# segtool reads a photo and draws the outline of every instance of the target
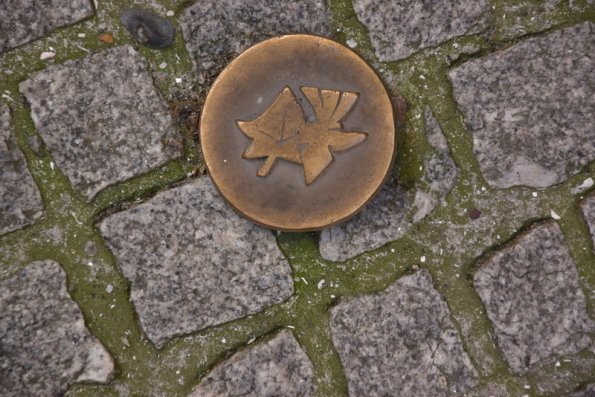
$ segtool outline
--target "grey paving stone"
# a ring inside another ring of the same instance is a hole
[[[421,270],[412,275],[403,277],[380,294],[358,297],[339,304],[331,310],[331,328],[334,344],[340,356],[347,377],[350,396],[385,396],[392,395],[415,396],[446,396],[466,392],[477,383],[477,373],[464,350],[451,318],[446,302],[433,286],[431,276],[427,270]]]
[[[14,230],[31,223],[41,215],[43,208],[40,194],[27,167],[25,159],[17,144],[15,136],[10,124],[9,108],[0,102],[0,234]]]
[[[516,185],[539,187],[551,186],[578,172],[582,167],[595,159],[595,131],[593,127],[592,116],[595,100],[591,78],[594,68],[593,58],[589,55],[595,51],[595,24],[586,22],[539,37],[530,38],[508,49],[466,63],[448,72],[453,85],[455,98],[473,135],[474,151],[485,178],[492,186],[504,188]]]
[[[510,39],[532,33],[541,32],[560,24],[560,14],[568,12],[564,8],[570,8],[571,12],[580,12],[592,7],[595,2],[591,0],[584,1],[580,0],[547,0],[543,1],[530,2],[522,1],[510,1],[501,3],[503,18],[499,19],[498,24],[498,34],[500,39]]]
[[[591,195],[590,197],[586,199],[581,203],[581,207],[584,217],[587,222],[592,237],[594,249],[595,249],[595,195]]]
[[[578,392],[567,395],[566,397],[595,397],[595,384],[592,384],[588,385],[582,390]]]
[[[236,354],[229,360],[215,367],[207,377],[202,380],[190,397],[246,396],[251,397],[265,397],[282,396],[286,397],[301,396],[313,396],[315,390],[313,382],[313,368],[312,364],[289,330],[284,330],[268,342],[244,350]]]
[[[183,13],[179,20],[188,50],[192,55],[195,69],[199,74],[199,79],[211,79],[234,57],[250,46],[266,39],[284,34],[308,33],[326,36],[330,34],[329,14],[323,0],[297,0],[289,2],[283,2],[271,0],[209,0],[196,2]]]
[[[407,190],[391,181],[387,182],[374,200],[370,203],[358,214],[347,222],[322,231],[319,242],[321,256],[325,259],[333,261],[343,261],[367,251],[375,249],[402,236],[412,224],[422,219],[438,205],[456,184],[458,173],[458,169],[451,157],[447,142],[439,125],[428,107],[425,111],[427,140],[433,148],[433,153],[424,160],[424,187],[418,185],[416,189]]]
[[[486,28],[490,10],[490,4],[488,0],[442,1],[425,0],[414,2],[403,0],[354,0],[353,4],[358,18],[369,30],[370,38],[377,57],[381,61],[393,61],[405,58],[420,49],[436,46],[452,38],[481,32]]]
[[[57,28],[77,22],[94,14],[92,2],[88,0],[57,0],[47,1],[25,0],[1,0],[0,5],[0,52],[16,47],[43,36]]]
[[[595,323],[587,317],[585,297],[580,287],[578,274],[558,224],[551,221],[532,228],[525,234],[519,237],[510,245],[503,248],[482,264],[474,278],[474,285],[487,311],[489,318],[493,325],[497,343],[513,373],[523,374],[562,355],[575,353],[589,346],[592,342],[588,334],[595,329]]]
[[[145,62],[131,46],[123,46],[87,56],[86,58],[50,67],[34,75],[20,84],[19,88],[31,105],[31,115],[39,132],[52,153],[57,164],[77,189],[90,198],[103,188],[154,168],[179,155],[181,151],[181,142],[174,129],[167,105],[154,87]]]
[[[382,188],[378,194],[362,211],[346,222],[324,230],[320,233],[319,246],[320,254],[325,259],[333,261],[343,261],[367,251],[375,249],[389,242],[397,239],[404,234],[411,224],[410,214],[413,204],[413,193],[407,191],[401,186],[389,181]]]
[[[2,352],[0,356],[0,395],[7,397],[38,396],[53,396],[62,395],[70,383],[78,381],[108,382],[112,376],[114,365],[111,357],[100,342],[85,327],[84,320],[79,308],[71,299],[66,288],[66,276],[58,264],[52,261],[40,261],[31,263],[13,277],[0,281],[0,344]]]
[[[208,177],[203,177],[188,184],[160,193],[148,201],[128,210],[112,215],[100,222],[99,226],[125,275],[131,282],[131,298],[139,315],[141,325],[151,341],[160,347],[174,335],[190,332],[255,313],[292,295],[293,287],[290,267],[280,251],[271,232],[255,225],[235,213],[218,193]]]

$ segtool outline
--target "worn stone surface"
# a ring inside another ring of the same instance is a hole
[[[459,336],[451,320],[447,304],[432,284],[431,276],[427,270],[421,270],[412,275],[403,277],[380,294],[359,297],[339,304],[331,310],[331,328],[334,344],[341,358],[346,375],[351,396],[383,396],[390,395],[425,396],[447,396],[467,391],[477,383],[477,374],[464,350]]]
[[[1,0],[0,5],[0,52],[16,47],[38,38],[42,37],[56,28],[75,23],[87,17],[92,16],[94,12],[92,2],[88,0],[56,0],[46,1],[24,0]]]
[[[342,261],[362,253],[379,247],[403,235],[410,225],[408,217],[413,201],[412,194],[390,180],[382,188],[378,194],[362,211],[346,222],[324,230],[320,233],[319,248],[321,255],[324,259],[335,261]]]
[[[197,387],[191,397],[246,396],[254,397],[281,396],[287,397],[298,396],[313,396],[315,390],[313,380],[313,366],[305,353],[300,347],[290,331],[284,330],[269,341],[260,345],[248,348],[236,354],[229,360],[217,366],[210,373]]]
[[[588,385],[582,390],[578,392],[567,395],[566,397],[595,397],[595,384],[592,384]]]
[[[532,228],[526,233],[518,238],[509,246],[502,249],[482,264],[474,279],[474,285],[486,309],[493,326],[498,345],[512,371],[518,374],[524,373],[561,355],[575,353],[589,346],[592,341],[588,334],[595,329],[595,323],[589,319],[586,309],[585,297],[580,287],[578,274],[558,224],[551,221]]]
[[[111,378],[114,367],[112,359],[101,343],[86,329],[80,308],[71,300],[66,288],[66,276],[58,264],[52,261],[39,261],[31,263],[13,277],[0,281],[0,344],[1,348],[0,361],[0,395],[7,397],[36,396],[51,396],[62,395],[69,383],[76,381],[106,382]]]
[[[509,39],[532,33],[541,32],[553,27],[559,23],[559,15],[564,8],[568,7],[574,11],[584,11],[595,4],[594,0],[549,0],[534,2],[527,2],[515,0],[501,3],[503,17],[498,28],[499,39]]]
[[[458,173],[458,169],[451,157],[447,142],[439,125],[429,108],[425,109],[426,137],[432,148],[432,153],[424,160],[424,173],[423,180],[425,187],[419,186],[414,190],[406,190],[401,186],[389,181],[380,191],[378,195],[357,215],[345,223],[323,230],[320,237],[320,252],[323,258],[334,261],[343,261],[364,252],[375,249],[402,236],[412,224],[422,219],[438,205],[456,184]]]
[[[592,237],[594,249],[595,249],[595,195],[591,195],[590,197],[586,199],[581,203],[581,207],[584,217],[587,222]]]
[[[30,223],[41,216],[43,207],[39,192],[28,170],[24,155],[18,147],[14,133],[10,125],[9,108],[0,102],[0,234],[17,229]]]
[[[427,0],[412,2],[405,0],[354,0],[354,6],[358,19],[369,29],[371,41],[379,61],[393,61],[405,58],[420,49],[436,46],[454,37],[478,33],[486,29],[491,4],[486,0],[446,1],[437,1]]]
[[[517,185],[527,185],[537,187],[551,186],[578,172],[583,166],[595,159],[595,131],[592,120],[592,110],[595,105],[595,97],[590,77],[593,73],[594,62],[590,54],[595,51],[595,24],[586,22],[540,37],[530,38],[508,49],[465,63],[449,72],[455,97],[473,136],[475,154],[486,180],[493,186],[502,188]]]
[[[181,150],[180,139],[174,130],[167,106],[154,87],[145,62],[131,46],[123,46],[51,67],[36,74],[20,84],[19,88],[31,105],[31,115],[39,132],[52,153],[57,164],[64,172],[76,188],[90,198],[103,188],[149,170],[180,154]]]
[[[132,283],[131,298],[139,314],[141,325],[151,341],[160,346],[174,335],[194,331],[257,312],[290,296],[294,292],[290,268],[279,249],[271,232],[255,225],[235,213],[218,193],[207,176],[189,183],[161,193],[143,204],[110,216],[102,221],[99,226],[125,275]]]
[[[326,36],[330,34],[329,14],[323,0],[299,0],[288,2],[282,2],[271,0],[246,1],[242,0],[212,0],[210,1],[197,1],[184,12],[179,20],[188,50],[192,55],[194,66],[201,79],[209,79],[216,75],[230,60],[252,45],[269,38],[285,34],[308,33]]]

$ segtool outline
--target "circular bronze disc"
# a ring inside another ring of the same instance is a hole
[[[345,220],[355,214],[377,193],[392,166],[395,150],[395,134],[392,105],[381,80],[362,59],[349,49],[331,40],[311,35],[288,35],[264,41],[248,49],[229,64],[214,83],[207,97],[201,118],[200,137],[206,165],[215,184],[224,197],[242,214],[257,223],[276,230],[301,231],[321,229]]]

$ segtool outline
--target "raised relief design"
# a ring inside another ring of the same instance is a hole
[[[333,159],[333,153],[354,147],[366,139],[367,132],[343,131],[341,121],[347,114],[357,101],[358,94],[353,92],[344,92],[307,87],[300,88],[314,109],[316,120],[307,122],[305,115],[290,87],[285,87],[270,107],[262,115],[251,121],[236,121],[240,130],[253,141],[243,154],[244,159],[266,158],[265,162],[256,175],[266,177],[278,158],[303,165],[306,185],[310,185],[329,165]]]

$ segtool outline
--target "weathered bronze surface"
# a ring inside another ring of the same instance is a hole
[[[274,229],[290,231],[318,230],[340,222],[352,216],[372,198],[382,185],[392,165],[396,142],[392,105],[382,82],[370,67],[351,50],[329,39],[307,35],[289,35],[268,40],[251,47],[231,62],[214,83],[207,97],[201,118],[200,135],[204,158],[213,181],[225,198],[241,213],[255,222]]]

